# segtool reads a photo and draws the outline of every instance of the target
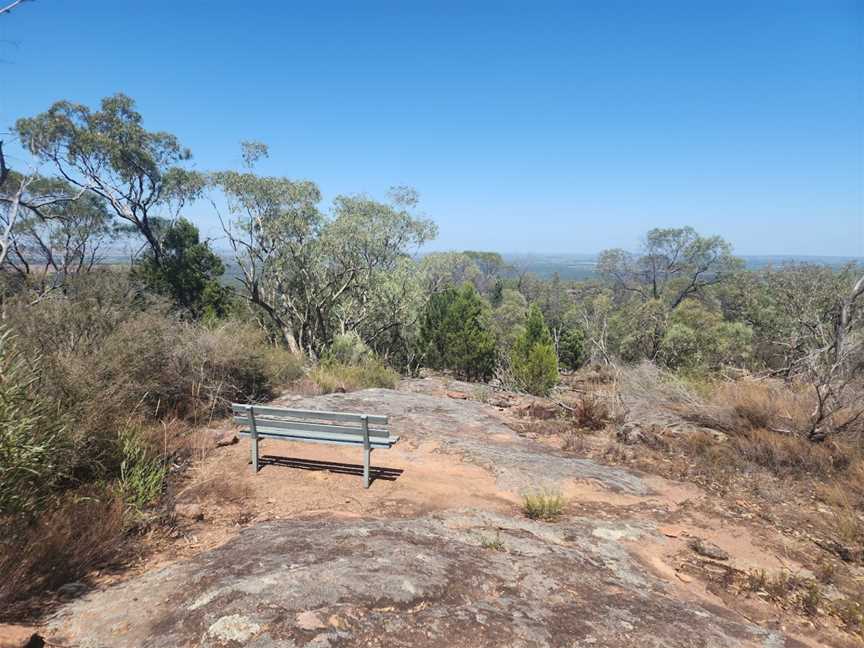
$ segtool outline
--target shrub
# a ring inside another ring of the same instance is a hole
[[[53,404],[39,394],[35,388],[37,376],[14,345],[14,339],[9,331],[1,331],[0,336],[0,515],[19,512],[31,512],[38,510],[55,489],[69,474],[69,445],[64,427],[54,410]]]
[[[373,354],[371,350],[355,331],[336,336],[326,352],[324,358],[325,362],[347,365],[359,365],[372,358]]]
[[[530,309],[524,330],[515,342],[511,357],[513,376],[521,388],[535,395],[546,395],[558,381],[558,363],[551,337],[540,309],[534,304]]]
[[[759,381],[745,379],[716,385],[709,399],[710,406],[716,408],[718,421],[723,421],[730,431],[741,430],[767,429],[793,435],[804,432],[809,428],[810,414],[814,410],[815,403],[810,393],[795,386],[774,381]]]
[[[560,493],[553,491],[543,490],[523,495],[523,512],[528,518],[548,521],[552,521],[558,518],[562,514],[565,502],[563,497]]]
[[[709,310],[697,300],[687,299],[678,306],[670,315],[668,325],[660,342],[660,359],[670,368],[715,368],[725,364],[743,364],[749,359],[753,335],[753,331],[745,323],[724,321],[721,314]]]
[[[380,388],[395,389],[399,379],[399,374],[393,370],[385,366],[378,360],[373,358],[358,365],[348,365],[333,363],[324,363],[314,369],[311,373],[311,377],[318,385],[324,393],[347,392],[370,388]]]
[[[461,289],[449,288],[442,292],[433,294],[428,303],[421,321],[420,343],[424,353],[426,366],[436,369],[448,369],[469,380],[488,380],[494,373],[497,357],[495,340],[489,326],[489,309],[472,284],[465,284]]]
[[[49,510],[34,521],[21,518],[5,518],[0,527],[0,600],[0,620],[22,620],[33,614],[45,613],[44,602],[39,598],[43,592],[54,590],[67,583],[85,580],[88,573],[95,567],[113,560],[123,549],[124,527],[123,501],[107,492],[90,489],[64,494]]]
[[[595,431],[604,429],[608,423],[612,421],[613,417],[611,409],[607,401],[594,394],[584,394],[577,402],[568,404],[568,413],[578,428]]]
[[[566,368],[572,371],[579,369],[584,364],[584,334],[582,330],[574,328],[567,331],[563,334],[559,342],[558,349],[559,362]]]

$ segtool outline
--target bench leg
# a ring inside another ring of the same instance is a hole
[[[254,473],[257,473],[259,470],[259,456],[258,439],[256,434],[251,437],[251,461],[253,468]]]
[[[370,460],[372,448],[366,447],[364,449],[364,463],[363,468],[364,488],[368,489],[370,485]]]

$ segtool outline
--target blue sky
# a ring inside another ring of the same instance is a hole
[[[590,2],[285,2],[35,0],[0,18],[0,126],[5,130],[17,117],[33,114],[62,98],[95,105],[102,96],[121,91],[135,98],[149,128],[173,131],[193,151],[196,165],[204,170],[239,166],[239,140],[258,139],[269,143],[272,155],[259,171],[317,181],[326,196],[360,192],[383,198],[391,184],[409,184],[420,190],[423,211],[438,222],[441,234],[432,248],[549,252],[594,252],[607,247],[634,248],[641,234],[652,227],[689,225],[728,238],[740,254],[864,255],[864,2],[849,0]],[[201,203],[187,213],[210,235],[219,232],[209,204]]]

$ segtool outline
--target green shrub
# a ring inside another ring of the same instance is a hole
[[[58,417],[53,403],[41,396],[36,389],[37,375],[32,367],[15,347],[15,342],[9,330],[0,332],[0,514],[38,511],[54,492],[58,484],[69,476],[69,459],[70,449],[65,428]]]
[[[683,302],[670,314],[668,326],[660,342],[660,360],[669,367],[677,369],[712,369],[729,363],[743,365],[750,357],[753,333],[749,326],[741,322],[728,322],[724,320],[722,314],[708,309],[697,300],[689,299]]]
[[[347,365],[360,365],[374,356],[371,350],[355,331],[342,334],[336,336],[326,352],[324,357],[325,361],[338,364]]]
[[[383,388],[394,389],[399,381],[399,374],[381,363],[378,359],[373,358],[358,365],[349,365],[334,363],[323,363],[312,371],[310,375],[313,381],[317,383],[323,393],[342,392],[347,392],[370,388]]]
[[[565,501],[562,495],[555,491],[544,490],[523,495],[523,512],[528,518],[548,521],[552,521],[560,517],[564,509]]]
[[[578,370],[585,363],[584,337],[584,333],[581,329],[576,328],[568,330],[564,333],[559,341],[558,349],[558,353],[560,364],[572,371]]]
[[[211,250],[208,242],[200,240],[198,228],[186,219],[181,218],[168,224],[161,221],[156,223],[161,243],[161,254],[158,260],[152,250],[146,250],[140,257],[133,268],[133,277],[141,282],[154,293],[168,297],[178,306],[195,318],[224,316],[228,308],[229,290],[219,283],[219,279],[224,273],[224,265],[218,256]]]
[[[514,377],[520,387],[530,393],[537,395],[546,395],[559,382],[558,361],[550,334],[546,325],[541,311],[536,305],[532,305],[523,332],[516,340],[511,356],[511,364]]]
[[[420,338],[426,366],[436,369],[450,369],[461,377],[471,380],[487,380],[493,375],[497,361],[495,339],[489,327],[489,308],[472,284],[466,284],[460,289],[450,288],[432,295],[422,318]]]
[[[270,344],[263,351],[263,372],[271,386],[283,386],[301,379],[305,374],[303,357],[292,353],[284,347]]]

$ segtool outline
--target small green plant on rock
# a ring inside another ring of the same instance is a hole
[[[523,511],[526,517],[535,520],[553,521],[559,518],[563,512],[565,501],[562,495],[555,491],[543,490],[532,493],[528,493],[523,496]]]
[[[495,537],[485,536],[481,537],[481,546],[485,549],[497,551],[505,551],[506,548],[500,536],[500,531],[496,531]]]

